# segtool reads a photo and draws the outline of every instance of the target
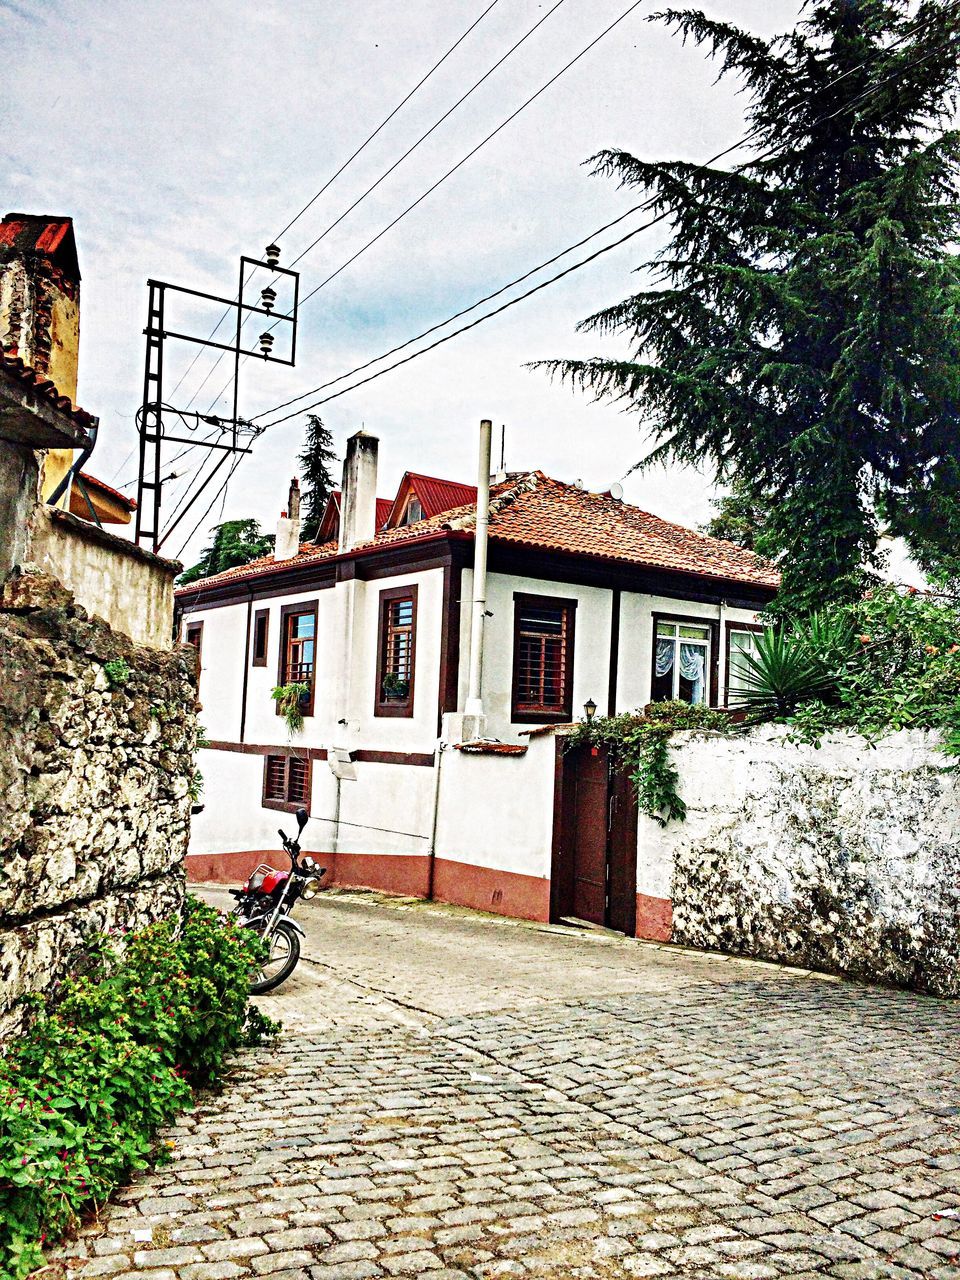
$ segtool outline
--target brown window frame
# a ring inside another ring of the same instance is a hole
[[[285,812],[295,812],[301,808],[311,811],[312,786],[312,759],[308,756],[304,757],[293,753],[276,752],[264,754],[262,793],[262,807]],[[281,800],[267,795],[267,786],[271,760],[281,760],[283,764],[284,781],[283,787],[285,798]],[[305,798],[301,800],[289,800],[291,761],[296,761],[305,767]]]
[[[379,717],[412,718],[414,714],[416,664],[416,641],[418,614],[418,588],[416,584],[381,590],[379,594],[378,639],[375,679],[374,715]],[[409,689],[404,701],[383,699],[382,693],[388,649],[388,633],[390,605],[401,600],[409,600],[412,604]]]
[[[513,640],[513,664],[511,694],[511,722],[537,724],[564,723],[573,721],[573,684],[577,599],[515,592],[514,597]],[[532,608],[563,611],[565,615],[565,663],[563,675],[563,700],[561,710],[543,710],[521,709],[518,705],[520,665],[520,615],[524,608]]]
[[[252,655],[251,666],[266,667],[268,663],[267,658],[269,643],[269,622],[270,612],[269,608],[254,611],[252,635]],[[261,620],[263,624],[263,641],[262,652],[258,652],[257,643],[258,630]]]
[[[204,624],[202,620],[195,622],[187,622],[185,630],[185,643],[193,646],[196,651],[195,661],[196,665],[196,673],[199,678],[201,667],[203,635]]]
[[[729,706],[730,691],[729,687],[731,646],[731,634],[735,631],[742,631],[756,633],[763,633],[766,629],[763,625],[754,623],[745,623],[726,620],[724,629],[724,705]]]
[[[311,603],[291,604],[282,606],[280,616],[280,640],[278,662],[278,687],[287,684],[287,659],[289,644],[289,635],[291,619],[298,616],[312,615],[314,620],[314,653],[313,670],[311,674],[309,700],[302,705],[302,712],[305,717],[313,715],[314,710],[318,645],[317,625],[318,605],[316,601]],[[281,714],[281,707],[277,703],[276,714]]]
[[[655,678],[656,666],[657,626],[658,622],[667,622],[710,629],[709,644],[710,655],[709,666],[708,698],[703,705],[714,708],[718,707],[720,632],[720,620],[695,616],[653,611],[652,617],[651,665],[650,672],[650,694],[649,703],[653,703],[653,682]]]

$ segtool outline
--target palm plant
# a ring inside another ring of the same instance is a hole
[[[852,624],[842,615],[828,613],[812,614],[804,623],[795,623],[792,628],[768,629],[757,638],[754,652],[738,655],[738,666],[742,687],[738,696],[759,719],[791,715],[802,703],[814,701],[829,702],[835,697],[839,680],[854,651]]]

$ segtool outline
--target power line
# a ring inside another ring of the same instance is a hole
[[[387,115],[277,235],[273,239],[277,242],[293,226],[379,134],[495,7],[499,0],[492,1],[406,95]],[[171,394],[175,394],[202,354],[202,348],[197,351],[190,364],[181,376]],[[230,315],[232,308],[227,308],[209,335],[208,341],[213,338],[226,318]],[[198,394],[203,382],[193,397]]]
[[[403,365],[499,314],[616,248],[635,236],[670,217],[669,209],[618,239],[501,306],[422,349],[340,391],[263,425],[265,430],[314,409]],[[351,377],[440,329],[527,279],[633,214],[657,203],[659,197],[651,197],[557,254],[451,316],[375,358],[304,393],[254,416],[256,420]],[[886,83],[900,75],[899,69],[849,102],[815,123],[822,124],[852,109]],[[718,160],[745,145],[759,130],[759,125],[742,138],[697,167],[693,174],[704,171]],[[778,151],[775,144],[737,169],[756,164]],[[831,87],[865,66],[866,61],[838,76],[825,87]],[[910,65],[917,66],[946,49],[945,44]],[[889,48],[896,48],[924,24],[919,24]]]
[[[307,412],[329,401],[356,389],[382,375],[425,354],[462,333],[497,315],[593,261],[670,216],[670,211],[668,210],[636,228],[612,243],[603,247],[574,264],[492,311],[484,314],[469,324],[461,327],[448,335],[358,382],[274,421],[261,425],[258,434],[291,418]],[[844,104],[832,112],[819,118],[815,123],[821,125],[856,108],[862,102],[873,95],[888,82],[899,77],[904,71],[921,65],[937,54],[960,46],[960,38],[953,37],[931,50],[924,56],[910,63],[907,68],[902,67],[866,89],[851,102]],[[717,160],[746,144],[759,131],[757,126],[742,138],[710,159],[695,167],[691,176],[703,171]],[[628,211],[618,219],[558,254],[548,261],[552,262],[594,237],[637,210]],[[739,170],[758,164],[778,150],[776,144],[736,168]],[[824,88],[830,88],[852,74],[868,65],[869,60],[865,60],[856,67],[851,68],[825,85]],[[884,51],[888,53],[897,47],[923,26],[922,22],[908,31]],[[547,264],[545,263],[504,286],[489,297],[493,297],[523,280]],[[331,381],[340,381],[372,363],[387,357],[388,353],[349,373]],[[224,483],[224,487],[228,484],[243,455],[239,455]],[[426,332],[432,332],[450,322],[455,317],[451,317]],[[258,417],[286,406],[284,404],[262,412]],[[456,315],[461,315],[481,304],[484,299]],[[222,489],[214,498],[204,515],[204,520]],[[650,207],[652,199],[635,208]],[[418,339],[414,338],[393,350],[397,350]],[[332,384],[328,383],[313,389],[316,391]],[[960,13],[960,6],[954,6],[954,13]],[[193,538],[199,523],[189,537]],[[307,391],[304,396],[312,393]]]
[[[342,264],[301,299],[301,307],[376,243],[474,156],[549,88],[645,0],[635,0],[628,8],[496,127],[390,222]],[[324,238],[354,208],[447,117],[444,116],[360,197],[306,249],[293,261],[293,266]],[[559,7],[563,0],[558,1],[499,62],[492,67],[450,110],[447,116],[494,71],[543,22]],[[230,385],[229,379],[210,405],[211,411]]]
[[[375,190],[425,141],[492,75],[534,34],[566,0],[555,0],[550,9],[543,15],[436,121],[392,164],[304,249],[292,261],[290,266],[294,267],[301,261],[332,231]],[[404,216],[473,154],[471,152],[397,218],[395,222]],[[188,403],[188,407],[194,400],[208,379],[222,361],[226,353],[222,351]],[[474,150],[478,150],[514,117],[511,116]],[[300,301],[300,307],[333,277],[330,277]],[[229,379],[226,385],[215,398],[212,405],[217,403],[230,383]],[[391,227],[387,226],[379,235],[383,235]],[[636,0],[635,7],[645,0]],[[269,326],[269,332],[276,324]],[[522,107],[513,115],[519,114]],[[240,326],[246,323],[247,316]],[[349,261],[340,270],[349,265]],[[369,243],[374,243],[379,236]],[[359,252],[364,252],[368,245]]]

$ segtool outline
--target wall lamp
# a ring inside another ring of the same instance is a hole
[[[583,708],[587,723],[592,722],[597,710],[597,705],[594,700],[591,698],[585,702]]]

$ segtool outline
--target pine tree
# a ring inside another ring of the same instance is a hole
[[[301,512],[302,537],[304,541],[314,541],[329,497],[336,486],[329,466],[337,460],[331,433],[317,415],[308,415],[304,445],[299,457],[304,485]]]
[[[648,163],[620,150],[594,156],[595,171],[645,191],[672,228],[669,242],[649,266],[653,286],[586,319],[580,328],[629,338],[629,357],[548,362],[548,367],[594,393],[635,406],[655,444],[647,459],[711,464],[721,477],[771,495],[767,533],[783,570],[782,608],[797,611],[854,595],[877,560],[877,537],[882,525],[934,560],[959,544],[960,471],[953,464],[960,437],[960,265],[951,248],[959,234],[960,134],[947,126],[957,103],[960,8],[951,0],[824,0],[810,5],[798,29],[770,42],[691,10],[656,15],[683,37],[707,45],[724,73],[738,73],[745,83],[755,159],[731,171],[678,162]]]
[[[769,501],[763,496],[759,496],[749,491],[743,483],[735,480],[729,493],[718,499],[713,500],[714,514],[699,530],[711,537],[730,541],[746,549],[766,554],[768,541],[766,531],[769,520]]]
[[[274,545],[274,536],[262,534],[257,520],[249,518],[227,521],[215,527],[210,545],[203,549],[199,562],[179,576],[178,585],[184,585],[245,564],[271,552]]]

